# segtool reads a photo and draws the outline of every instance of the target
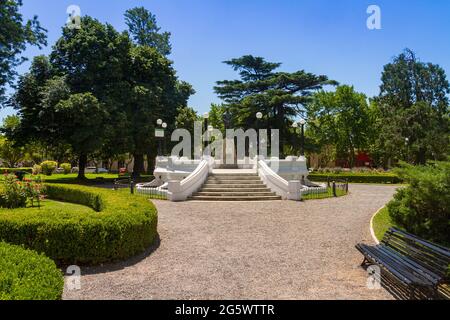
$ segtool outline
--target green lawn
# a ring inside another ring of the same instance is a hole
[[[37,203],[34,201],[34,207],[31,206],[31,202],[28,203],[27,208],[8,209],[4,208],[0,208],[0,214],[3,212],[11,212],[12,210],[16,213],[22,211],[26,211],[28,214],[33,212],[38,213],[41,211],[54,210],[56,211],[67,212],[90,213],[95,211],[87,206],[82,205],[65,202],[50,200],[46,199],[41,202],[41,208],[37,207]]]
[[[394,227],[395,227],[399,228],[394,224],[389,215],[388,209],[389,208],[385,207],[384,208],[380,210],[374,218],[373,221],[373,229],[377,239],[381,241],[385,233],[389,228]]]
[[[80,184],[89,185],[96,184],[104,182],[109,183],[113,183],[117,179],[128,179],[128,177],[119,177],[118,173],[114,174],[107,173],[99,174],[91,174],[89,173],[85,175],[87,179],[86,181],[81,181],[77,179],[77,175],[75,172],[70,174],[53,174],[50,176],[43,175],[39,175],[44,183],[52,183],[75,184]],[[146,181],[144,182],[151,181],[154,177],[150,175],[141,175],[141,181]],[[25,178],[33,179],[37,177],[29,174]]]
[[[328,188],[328,192],[326,193],[310,194],[303,196],[302,195],[302,200],[316,200],[320,199],[331,198],[333,197],[332,188]],[[339,197],[347,195],[347,193],[346,192],[342,190],[337,188],[336,190],[336,194],[338,198]]]

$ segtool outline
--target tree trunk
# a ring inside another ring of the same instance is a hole
[[[78,179],[83,180],[85,180],[86,179],[85,174],[85,170],[87,163],[87,155],[83,154],[80,154],[79,160],[79,164]]]
[[[147,174],[152,175],[154,171],[156,163],[156,156],[157,156],[153,149],[151,152],[147,153]]]
[[[132,177],[134,178],[138,178],[145,171],[144,164],[144,155],[142,154],[133,154],[134,162],[133,168],[133,172]]]

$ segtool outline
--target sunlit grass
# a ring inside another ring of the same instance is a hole
[[[334,197],[333,192],[331,186],[329,189],[328,187],[328,192],[324,193],[320,193],[314,194],[314,193],[302,196],[302,200],[316,200],[330,198]],[[347,194],[345,191],[338,188],[337,187],[336,192],[337,197],[339,197],[347,195]]]
[[[34,206],[32,206],[30,200],[27,204],[27,208],[20,208],[12,209],[0,208],[0,214],[3,212],[9,212],[20,213],[21,211],[26,212],[29,214],[35,213],[37,214],[48,211],[72,212],[83,213],[91,213],[95,211],[87,206],[65,202],[50,200],[46,199],[41,201],[40,202],[40,208],[35,200],[34,202]]]

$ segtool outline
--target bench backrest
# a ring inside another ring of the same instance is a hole
[[[442,246],[426,241],[406,232],[391,227],[386,233],[381,243],[408,258],[412,260],[421,266],[432,272],[442,279],[446,279],[450,262],[450,250]]]

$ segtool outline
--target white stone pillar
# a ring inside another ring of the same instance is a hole
[[[289,200],[300,201],[301,199],[301,195],[300,190],[301,186],[301,182],[296,180],[291,180],[293,181],[288,181],[288,188],[287,199]]]

